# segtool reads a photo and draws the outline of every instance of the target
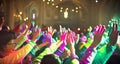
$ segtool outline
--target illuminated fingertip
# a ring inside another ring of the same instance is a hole
[[[28,28],[28,25],[26,25],[26,28]]]

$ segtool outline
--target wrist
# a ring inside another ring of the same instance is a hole
[[[48,34],[52,35],[51,31],[50,33],[49,31]]]
[[[30,39],[34,42],[38,41],[35,39],[34,39]]]
[[[30,45],[34,47],[36,44],[34,41],[30,40],[29,43]]]
[[[97,51],[96,47],[90,46],[87,50],[87,51],[96,52],[97,52]]]
[[[93,42],[91,45],[93,48],[97,47],[98,44],[97,44]]]
[[[76,55],[71,55],[70,58],[78,58],[78,56]]]

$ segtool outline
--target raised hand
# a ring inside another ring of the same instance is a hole
[[[75,52],[75,47],[74,46],[75,42],[76,38],[75,40],[76,37],[74,32],[73,31],[69,31],[68,35],[67,36],[67,43],[70,49],[71,53],[71,58],[78,58],[78,57]]]
[[[73,31],[69,31],[67,37],[67,42],[71,43],[75,43],[76,37],[75,33]]]
[[[81,34],[80,41],[83,42],[87,42],[87,38],[82,32]]]
[[[62,32],[59,36],[60,40],[62,41],[66,41],[67,33],[65,31],[63,34]]]
[[[66,41],[67,33],[67,29],[66,31],[64,27],[63,29],[61,25],[60,28],[60,33],[59,37],[61,41]]]
[[[117,40],[118,34],[118,22],[114,22],[116,23],[113,23],[112,31],[110,35],[110,40],[109,44],[111,45],[115,45]]]
[[[15,48],[16,49],[18,49],[24,42],[28,40],[28,36],[30,33],[30,29],[29,31],[27,24],[24,30],[17,38],[16,40],[15,38],[15,42],[17,42],[17,44]]]
[[[48,26],[48,33],[52,35],[56,32],[56,29],[53,29],[51,25],[49,28]]]
[[[35,29],[32,35],[32,41],[36,42],[37,41],[39,36],[40,36],[41,29],[39,28],[35,28]]]
[[[43,36],[42,42],[48,42],[48,46],[50,46],[52,43],[52,35],[47,33],[44,33]]]
[[[95,27],[94,32],[94,40],[92,44],[93,47],[96,47],[99,43],[101,40],[103,34],[105,30],[105,26],[103,25],[99,25]]]
[[[27,35],[31,34],[30,30],[29,30],[27,25],[25,25],[25,28],[23,32],[22,33],[22,34]]]

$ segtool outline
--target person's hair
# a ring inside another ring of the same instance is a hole
[[[4,12],[0,11],[0,18],[5,16]]]
[[[17,38],[17,36],[14,32],[10,31],[0,31],[0,51],[3,51],[5,46],[7,45],[10,40]]]
[[[55,54],[48,54],[50,55],[45,55],[41,61],[41,63],[39,64],[59,64],[58,58],[57,60],[54,55]]]
[[[63,64],[80,64],[79,59],[77,58],[65,58],[67,59],[63,60]],[[84,62],[83,64],[85,64]]]
[[[0,11],[0,25],[4,23],[2,21],[3,19],[4,16],[5,18],[4,14],[5,13]]]

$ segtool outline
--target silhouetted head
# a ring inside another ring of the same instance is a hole
[[[5,51],[3,50],[7,48],[5,47],[9,44],[12,44],[14,42],[12,40],[17,38],[17,36],[14,32],[10,31],[0,31],[0,51]]]
[[[45,55],[41,61],[41,63],[39,64],[59,64],[58,58],[57,60],[54,54],[49,54],[51,55]]]
[[[5,20],[4,17],[4,13],[0,11],[0,26],[2,26],[3,25]]]

